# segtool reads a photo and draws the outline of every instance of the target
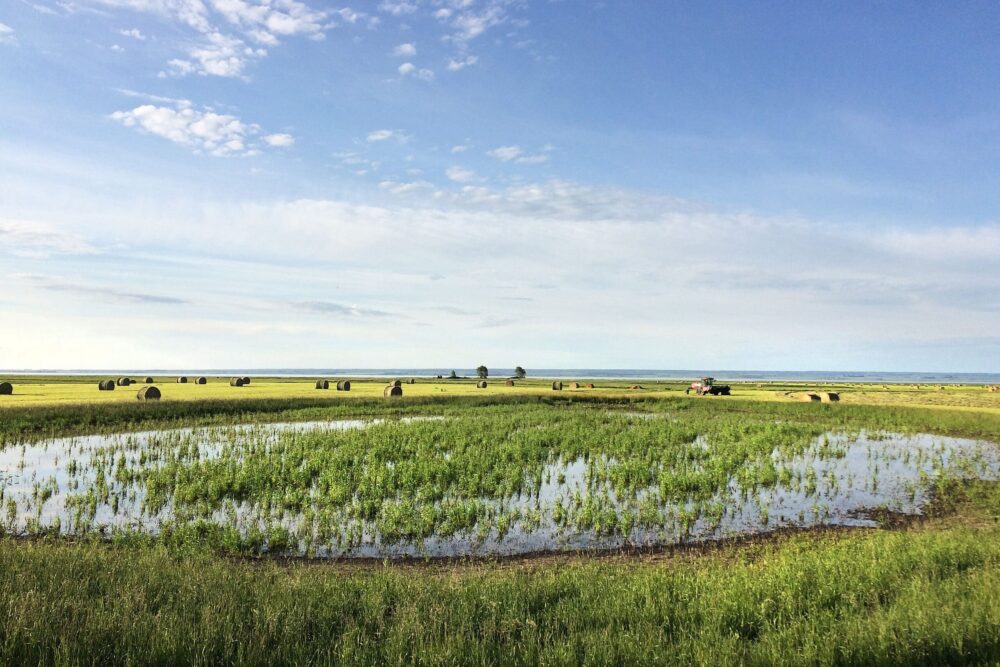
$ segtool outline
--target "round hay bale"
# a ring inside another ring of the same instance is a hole
[[[13,385],[9,382],[3,381],[5,382],[0,382],[0,395],[13,395]]]
[[[188,377],[184,376],[179,376],[177,379],[177,383],[183,384],[188,383]]]
[[[596,386],[592,383],[588,383],[586,386],[586,388],[590,389],[594,389],[595,387]]]
[[[833,402],[837,402],[840,400],[839,393],[833,392],[818,392],[819,397],[821,402],[828,403]]]
[[[251,382],[251,378],[247,376],[241,377],[243,385],[249,385]]]
[[[805,402],[817,402],[821,401],[820,395],[814,392],[805,392],[798,395],[798,400]]]
[[[560,381],[554,381],[552,384],[552,390],[557,391],[561,391],[563,388],[563,383]]]
[[[120,377],[117,381],[117,385],[126,387],[132,385],[132,380],[127,377]]]
[[[484,380],[481,380],[477,382],[477,388],[484,389],[488,387],[488,383]]]
[[[384,397],[402,397],[403,393],[401,386],[397,385],[390,385],[384,388]]]
[[[350,391],[351,387],[351,382],[348,380],[342,380],[338,381],[336,387],[337,391]]]
[[[230,382],[230,386],[235,387],[243,387],[245,383],[244,378],[238,377],[233,377]]]
[[[325,380],[317,380],[315,384],[315,388],[319,390],[325,390],[329,389],[329,381]]]
[[[107,379],[99,382],[99,390],[104,391],[113,391],[115,388],[115,381],[111,379]]]
[[[153,384],[155,383],[155,379],[151,376],[147,376],[144,382],[147,384]]]
[[[195,380],[195,384],[200,385],[206,385],[207,383],[207,378],[203,376],[199,377]]]
[[[509,379],[505,381],[505,386],[515,386],[515,384],[514,380],[510,379]]]
[[[628,388],[631,390],[641,390],[644,388],[640,385],[636,384],[637,385],[632,385]]]
[[[398,387],[397,388],[402,386],[402,382],[399,380],[394,380],[392,381],[391,381],[389,386],[396,387]]]
[[[156,386],[143,386],[137,393],[137,399],[141,401],[152,400],[159,400],[161,397],[161,392]]]
[[[569,389],[579,389],[579,383],[577,382],[571,382],[569,385]]]
[[[416,380],[412,378],[408,380],[407,383],[408,384],[412,385],[416,383]]]

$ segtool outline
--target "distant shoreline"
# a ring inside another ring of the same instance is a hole
[[[875,372],[719,370],[590,369],[528,369],[528,378],[543,379],[570,379],[672,381],[690,380],[709,375],[719,380],[737,382],[804,382],[924,384],[1000,384],[1000,373],[916,372]],[[242,374],[281,378],[345,377],[356,378],[412,377],[419,378],[435,378],[440,375],[447,379],[453,369],[461,377],[476,378],[476,369],[408,368],[368,369],[364,368],[329,368],[295,369],[288,368],[174,369],[123,369],[36,369],[0,370],[0,375],[17,376],[78,376],[147,374],[160,375],[201,375],[222,377]],[[490,377],[497,378],[514,376],[513,369],[498,368],[490,371]]]

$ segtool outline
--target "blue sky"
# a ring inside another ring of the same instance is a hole
[[[995,3],[686,3],[525,0],[391,0],[344,5],[302,0],[7,0],[0,5],[0,336],[0,368],[496,366],[1000,371],[1000,7]]]

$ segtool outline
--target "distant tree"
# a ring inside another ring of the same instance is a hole
[[[449,379],[457,379],[457,374],[455,370],[453,370],[450,372]]]
[[[480,365],[477,369],[477,374],[479,378],[484,379],[488,378],[488,369],[485,365]]]
[[[524,368],[520,366],[517,366],[514,371],[516,378],[522,379],[526,377],[526,372]]]

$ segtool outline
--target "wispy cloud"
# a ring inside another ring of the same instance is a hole
[[[324,301],[299,301],[290,303],[292,307],[314,313],[356,319],[379,319],[396,317],[393,313],[375,309],[361,307],[354,305],[346,305],[334,302]]]
[[[390,140],[395,140],[400,142],[404,142],[409,138],[404,131],[396,129],[380,129],[369,132],[365,140],[370,143],[375,143]]]
[[[178,305],[191,304],[189,300],[176,297],[126,290],[109,286],[71,282],[42,275],[30,274],[21,274],[16,277],[30,282],[34,287],[49,291],[70,293],[97,298],[106,301],[161,305]]]
[[[97,252],[96,248],[81,237],[77,235],[61,231],[48,224],[33,221],[23,220],[0,219],[0,253],[5,251],[19,256],[32,257],[45,257],[51,254],[92,254]]]
[[[16,45],[17,41],[14,29],[4,23],[0,23],[0,44]]]
[[[298,0],[211,0],[207,3],[200,0],[94,0],[106,7],[150,14],[175,22],[193,31],[197,37],[182,41],[185,57],[170,59],[167,68],[160,72],[160,76],[184,76],[190,74],[226,77],[242,77],[249,63],[267,56],[269,48],[278,46],[283,38],[302,36],[316,40],[323,39],[327,30],[341,23],[353,24],[368,15],[348,8],[332,10],[317,10]],[[142,40],[146,37],[137,29],[121,30],[123,35]]]

